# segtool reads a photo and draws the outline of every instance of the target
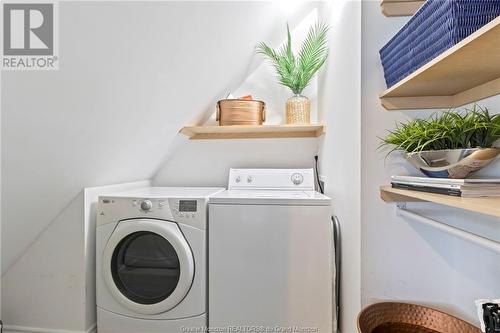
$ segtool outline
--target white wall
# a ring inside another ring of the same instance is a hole
[[[386,18],[380,13],[378,1],[364,1],[362,11],[362,145],[362,284],[363,306],[381,300],[400,300],[426,304],[443,309],[472,322],[477,322],[474,304],[474,299],[498,297],[500,293],[500,255],[444,233],[395,216],[395,205],[384,203],[379,197],[379,185],[388,184],[392,174],[418,174],[406,161],[390,158],[385,162],[385,152],[377,150],[378,138],[386,135],[386,129],[393,129],[395,122],[428,115],[433,111],[385,111],[380,105],[378,95],[385,87],[378,51],[400,28],[409,18]],[[497,218],[421,203],[408,206],[423,214],[495,239],[500,239],[500,226]],[[481,176],[500,177],[500,160],[484,169]],[[500,96],[479,102],[496,113],[500,112]]]
[[[27,254],[22,256],[2,278],[2,319],[8,333],[10,329],[17,327],[25,328],[29,327],[49,329],[63,328],[69,331],[80,332],[84,330],[85,314],[85,276],[83,226],[83,193],[80,193],[68,206],[26,250]],[[3,219],[4,225],[7,220]]]
[[[153,180],[154,186],[221,186],[226,187],[230,168],[304,168],[313,166],[313,157],[318,149],[318,141],[315,137],[306,139],[265,139],[243,140],[199,140],[183,142],[174,155],[160,170]]]
[[[60,70],[52,72],[2,72],[2,144],[2,304],[2,318],[7,325],[31,327],[48,330],[60,329],[83,331],[89,327],[83,310],[77,310],[85,305],[84,241],[82,188],[151,178],[167,158],[179,130],[184,124],[208,117],[215,101],[227,91],[237,88],[255,68],[254,46],[261,39],[277,45],[282,39],[288,14],[292,24],[300,21],[313,4],[307,4],[304,12],[286,13],[288,6],[277,2],[61,2],[60,7]],[[291,151],[283,159],[285,166],[307,166],[317,149],[314,140],[285,140],[275,148],[268,148],[270,141],[234,142],[234,149],[246,161],[254,161],[259,155],[256,148],[265,147],[269,165],[279,165],[283,149]],[[197,144],[182,152],[192,151],[196,166],[198,157]],[[206,180],[219,184],[224,177],[216,178],[208,171]],[[269,85],[279,90],[269,71]],[[230,158],[223,169],[234,163]],[[212,150],[219,151],[219,147],[213,143]],[[243,157],[239,149],[248,150]]]
[[[228,171],[230,167],[265,168],[299,168],[312,167],[314,163],[314,155],[318,153],[319,142],[317,138],[238,140],[199,140],[189,141],[182,134],[176,137],[163,166],[158,169],[153,179],[153,183],[158,186],[227,186]],[[277,124],[284,123],[284,107],[286,99],[292,95],[289,89],[281,86],[277,82],[273,68],[261,55],[253,54],[249,68],[239,83],[226,90],[231,90],[235,97],[250,94],[257,99],[263,99],[266,103],[267,124]],[[315,2],[303,2],[299,1],[292,3],[275,1],[273,5],[279,8],[275,14],[275,22],[272,28],[273,38],[257,37],[254,46],[261,40],[269,43],[273,47],[280,47],[285,40],[286,32],[286,22],[290,27],[294,49],[298,49],[310,26],[317,21],[321,3]],[[317,80],[315,77],[303,93],[311,99],[311,121],[316,123],[318,116],[318,87]],[[206,123],[212,126],[215,122],[214,114]],[[204,117],[196,117],[197,124],[204,124]],[[214,106],[208,108],[205,117],[214,111]]]
[[[360,291],[360,218],[361,158],[360,154],[361,144],[361,108],[360,103],[361,75],[360,71],[361,43],[361,6],[360,1],[338,0],[326,3],[323,13],[325,19],[331,26],[329,36],[329,60],[319,82],[320,86],[320,117],[327,125],[327,132],[323,139],[321,151],[321,172],[326,179],[325,193],[333,198],[333,209],[340,221],[342,242],[342,264],[340,300],[341,317],[340,321],[342,333],[356,333],[356,317],[360,309],[361,296]]]

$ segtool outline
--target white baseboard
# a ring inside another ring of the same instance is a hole
[[[28,327],[20,326],[6,325],[2,328],[4,333],[95,333],[97,332],[95,323],[91,327],[84,331],[69,330],[61,329],[40,328],[36,327]]]

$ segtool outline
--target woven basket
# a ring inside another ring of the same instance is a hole
[[[395,302],[384,302],[371,305],[364,309],[358,316],[358,331],[361,333],[480,333],[480,329],[464,321],[443,312],[430,308],[419,305]]]
[[[310,101],[307,97],[303,96],[297,94],[289,98],[286,102],[286,107],[285,111],[286,119],[286,124],[310,124]]]
[[[401,29],[380,51],[380,56],[384,71],[387,88],[393,85],[465,38],[500,15],[500,0],[427,0],[424,4]]]

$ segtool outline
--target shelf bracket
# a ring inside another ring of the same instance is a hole
[[[444,223],[421,215],[407,209],[405,202],[399,202],[396,204],[397,208],[397,215],[432,227],[439,230],[443,231],[458,237],[476,244],[477,245],[487,248],[495,252],[500,253],[500,242],[475,234],[470,232]]]

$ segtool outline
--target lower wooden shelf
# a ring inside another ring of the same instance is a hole
[[[392,188],[391,186],[380,186],[380,197],[386,202],[430,202],[440,204],[451,207],[458,208],[474,212],[493,216],[500,217],[500,197],[491,197],[469,198],[455,197],[446,195],[399,189]]]
[[[325,125],[321,124],[309,124],[305,125],[264,125],[248,126],[244,125],[228,126],[186,126],[179,131],[190,138],[190,140],[211,139],[241,139],[264,138],[289,138],[312,137],[318,137],[325,133]]]

